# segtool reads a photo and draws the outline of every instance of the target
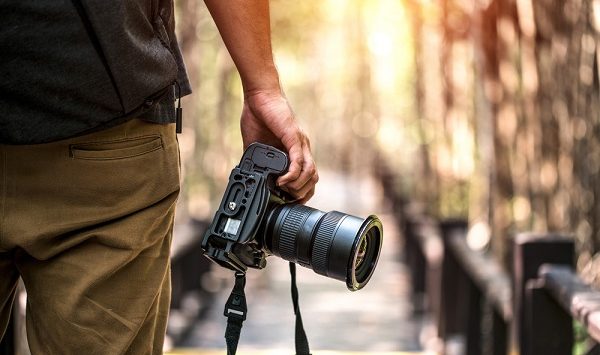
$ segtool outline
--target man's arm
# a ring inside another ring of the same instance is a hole
[[[244,91],[244,104],[241,120],[241,132],[245,148],[252,142],[258,141],[278,147],[288,152],[290,159],[290,167],[288,172],[276,181],[279,185],[303,202],[313,196],[315,184],[318,180],[318,174],[311,153],[309,139],[296,122],[294,115],[280,87],[279,78],[273,59],[271,46],[269,4],[268,0],[204,0],[218,28],[222,38],[240,74]]]

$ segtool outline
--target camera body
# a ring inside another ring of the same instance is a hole
[[[285,204],[289,199],[284,192],[276,188],[275,183],[276,178],[287,171],[289,163],[287,155],[283,152],[273,147],[259,143],[253,143],[246,149],[238,165],[231,172],[226,190],[213,220],[202,241],[202,247],[207,257],[224,267],[240,272],[245,272],[248,267],[261,269],[265,267],[267,252],[264,247],[264,238],[256,238],[269,206],[273,204]]]
[[[377,216],[371,215],[364,219],[337,211],[324,212],[307,206],[293,203],[291,198],[275,185],[276,178],[287,171],[289,163],[287,154],[273,147],[259,143],[253,143],[245,151],[239,164],[232,170],[227,187],[217,211],[202,241],[202,248],[207,257],[221,266],[243,273],[248,267],[261,269],[265,267],[267,255],[275,255],[308,268],[319,274],[345,282],[349,290],[354,291],[364,287],[374,272],[381,250],[383,234],[383,227]]]

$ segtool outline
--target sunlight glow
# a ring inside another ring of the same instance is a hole
[[[474,250],[482,250],[486,248],[489,244],[491,239],[491,232],[490,228],[488,224],[482,221],[478,221],[470,228],[467,234],[467,243],[470,248]]]

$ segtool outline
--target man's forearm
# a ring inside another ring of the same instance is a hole
[[[250,94],[263,91],[279,90],[279,81],[277,71],[274,64],[271,45],[269,5],[268,0],[204,0],[216,24],[228,50],[240,74],[245,93]]]
[[[288,171],[277,179],[278,185],[297,198],[302,203],[308,200],[313,194],[318,175],[310,149],[309,139],[296,122],[291,108],[280,89],[278,74],[274,64],[271,46],[269,6],[268,0],[204,0],[216,24],[242,79],[245,97],[240,123],[243,142],[246,147],[253,142],[261,142],[276,146],[286,150],[290,160]]]

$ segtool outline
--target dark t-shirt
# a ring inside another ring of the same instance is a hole
[[[190,89],[182,59],[174,34],[172,2],[159,0],[105,0],[98,2],[79,0],[0,0],[0,144],[32,144],[57,140],[114,125],[133,117],[138,117],[158,123],[174,122],[175,80],[179,83],[183,95],[189,94]],[[99,3],[105,3],[106,8],[97,8]]]

